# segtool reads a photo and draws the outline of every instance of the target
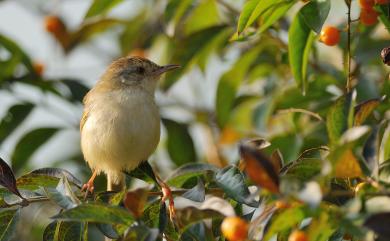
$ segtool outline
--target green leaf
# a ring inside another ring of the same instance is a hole
[[[52,128],[49,127],[45,128],[41,128],[33,130],[29,132],[23,137],[19,140],[15,147],[11,158],[12,160],[12,166],[15,172],[19,171],[31,157],[34,153],[40,147],[58,132],[59,128]]]
[[[182,196],[183,197],[196,202],[203,202],[205,199],[205,187],[203,182],[201,178],[198,178],[198,182],[197,185],[185,192]]]
[[[308,181],[316,176],[320,174],[323,166],[323,162],[321,159],[311,158],[302,158],[295,162],[290,165],[284,173],[284,178],[292,178],[297,179],[304,182]]]
[[[301,89],[304,95],[306,94],[307,84],[306,73],[307,75],[307,66],[309,58],[309,54],[312,46],[312,44],[315,38],[315,34],[311,30],[306,24],[301,14],[299,12],[295,17],[290,27],[288,34],[288,42],[289,60],[292,72],[294,77],[297,84]]]
[[[21,104],[17,104],[9,108],[6,114],[0,122],[0,145],[7,137],[11,135],[14,130],[23,122],[30,113],[32,110],[34,106],[34,104],[30,103],[23,103]]]
[[[159,230],[156,228],[149,228],[148,226],[140,224],[140,225],[133,226],[128,229],[124,238],[123,241],[131,241],[135,240],[140,241],[155,241],[157,238],[159,234]]]
[[[83,183],[74,176],[73,174],[66,170],[61,168],[38,168],[29,173],[32,174],[45,176],[54,177],[58,179],[63,178],[61,177],[66,177],[67,180],[78,187],[81,188],[81,187]]]
[[[71,79],[64,79],[59,81],[66,86],[69,90],[70,92],[69,100],[73,102],[82,102],[84,97],[87,93],[89,90],[90,89],[79,81]]]
[[[247,1],[240,15],[237,28],[237,33],[239,34],[242,32],[256,21],[258,17],[259,17],[274,5],[283,1],[279,0],[278,1],[272,0],[250,0],[248,1]]]
[[[194,9],[189,17],[185,20],[184,27],[184,31],[185,35],[189,35],[198,31],[220,24],[220,20],[216,2],[215,0],[202,0],[200,4]]]
[[[43,241],[86,241],[84,235],[86,235],[87,229],[87,223],[75,222],[53,221],[45,228],[43,236]]]
[[[277,4],[275,4],[264,14],[262,18],[263,20],[258,31],[260,33],[264,32],[266,30],[270,27],[278,20],[282,17],[286,15],[285,14],[295,3],[295,1],[289,1],[291,2],[286,1],[288,2],[281,2]]]
[[[3,209],[1,210],[0,211],[0,239],[1,241],[5,241],[12,240],[12,237],[15,235],[16,231],[17,222],[18,222],[20,215],[20,209]]]
[[[202,175],[206,173],[213,173],[218,171],[218,168],[212,165],[204,163],[189,163],[180,167],[174,171],[168,179],[167,183],[172,186],[181,187],[188,179]]]
[[[188,126],[185,124],[179,123],[172,120],[166,119],[161,119],[167,131],[167,149],[170,157],[174,163],[178,166],[180,166],[187,163],[194,162],[197,160],[194,144],[192,138],[189,133]]]
[[[336,230],[336,224],[339,220],[333,220],[328,213],[324,211],[319,215],[320,216],[312,219],[310,226],[309,224],[308,232],[309,240],[318,241],[328,241],[331,236]]]
[[[227,123],[230,117],[231,111],[233,107],[237,92],[240,85],[252,64],[257,58],[259,53],[263,49],[260,45],[259,47],[254,48],[247,52],[239,58],[231,69],[223,75],[219,81],[217,90],[216,103],[216,111],[218,124],[222,127]]]
[[[217,172],[215,178],[217,185],[223,189],[227,196],[240,203],[243,203],[253,207],[257,207],[258,203],[250,197],[250,193],[245,183],[245,179],[242,173],[238,169],[237,167],[233,166],[228,166],[223,169]]]
[[[278,233],[286,230],[294,226],[294,225],[298,225],[305,217],[305,215],[303,209],[299,207],[296,208],[289,208],[282,212],[277,214],[271,219],[269,228],[265,234],[264,239],[262,239],[266,241],[271,239],[270,238],[274,235]]]
[[[94,203],[85,203],[73,208],[65,211],[51,218],[58,220],[71,221],[78,221],[93,222],[113,224],[120,224],[129,225],[133,223],[134,219],[130,214],[130,213],[123,208],[115,206],[110,206],[102,204]]]
[[[388,122],[387,126],[383,134],[380,146],[379,153],[379,163],[381,164],[387,160],[389,160],[390,158],[390,122]]]
[[[331,145],[338,143],[341,136],[348,128],[352,127],[353,121],[353,114],[354,110],[353,107],[357,92],[353,91],[348,94],[344,96],[339,97],[334,104],[329,110],[327,114],[326,124],[327,128],[328,135]]]
[[[43,188],[49,199],[53,200],[56,203],[61,207],[65,209],[75,208],[74,207],[81,203],[81,202],[74,193],[66,177],[62,177],[64,178],[61,178],[56,188]]]
[[[355,110],[354,125],[361,125],[367,118],[375,109],[384,99],[386,97],[381,97],[383,98],[378,98],[370,99],[360,103],[359,104],[355,106]]]
[[[5,36],[0,34],[0,47],[4,48],[10,52],[10,58],[5,61],[1,61],[2,67],[2,71],[0,71],[0,83],[6,78],[12,77],[14,73],[19,65],[19,64],[23,64],[27,69],[31,73],[35,73],[35,72],[30,59],[26,53],[13,41]]]
[[[107,13],[107,12],[115,6],[122,2],[124,0],[94,0],[92,4],[88,10],[86,14],[85,19],[88,18],[98,15]]]
[[[321,1],[311,1],[308,3],[303,7],[302,8],[299,13],[302,17],[306,24],[310,29],[314,31],[318,34],[320,34],[323,25],[329,13],[331,6],[331,1],[329,0],[323,0]]]
[[[379,18],[381,22],[385,25],[387,31],[390,33],[390,26],[389,11],[389,5],[387,4],[385,5],[377,5],[376,4],[375,9],[379,14]]]

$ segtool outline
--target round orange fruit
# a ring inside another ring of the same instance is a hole
[[[320,41],[329,46],[333,46],[338,44],[340,40],[340,33],[338,29],[336,27],[332,26],[327,26],[323,28],[320,34]]]
[[[288,239],[288,241],[309,241],[309,239],[305,232],[298,230],[294,230],[296,231],[293,231],[290,235]]]
[[[226,217],[223,221],[221,225],[221,231],[224,236],[230,241],[243,241],[247,239],[248,232],[248,228],[249,226],[247,222],[239,217]]]

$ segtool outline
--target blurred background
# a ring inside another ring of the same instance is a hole
[[[306,108],[323,116],[332,101],[343,93],[345,81],[344,64],[345,32],[340,47],[328,47],[315,40],[308,70],[309,90],[304,97],[292,77],[288,60],[288,29],[293,15],[304,3],[299,1],[289,11],[288,17],[282,17],[265,31],[257,32],[257,27],[266,21],[264,16],[257,20],[244,39],[232,40],[244,0],[69,0],[1,0],[0,8],[0,156],[10,164],[17,176],[40,167],[60,167],[68,170],[84,182],[91,173],[81,154],[79,132],[79,120],[82,114],[82,98],[90,87],[94,85],[111,61],[121,56],[143,56],[161,65],[170,63],[183,65],[180,70],[169,74],[162,80],[156,98],[161,110],[163,130],[160,146],[149,162],[166,178],[177,167],[189,162],[206,162],[219,166],[238,161],[237,142],[243,138],[262,137],[272,142],[273,149],[280,149],[286,161],[294,160],[302,150],[328,143],[324,125],[318,125],[318,120],[309,116],[285,111],[289,108]],[[355,24],[353,28],[353,74],[360,101],[390,93],[387,71],[380,59],[380,50],[389,44],[389,34],[382,24],[366,27]],[[40,240],[44,228],[57,210],[47,205],[35,205],[33,210],[25,213],[26,222],[21,222],[23,229],[15,240]],[[346,7],[343,1],[331,0],[332,8],[326,24],[338,25],[340,30],[345,30]],[[359,15],[357,3],[353,1],[352,18],[357,19]],[[97,190],[105,189],[105,181],[102,175],[98,180]],[[389,106],[388,100],[379,111],[379,115],[384,116]]]

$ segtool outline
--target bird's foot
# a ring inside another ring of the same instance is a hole
[[[163,196],[161,201],[164,202],[167,200],[169,201],[168,209],[169,213],[170,220],[173,222],[175,220],[176,216],[174,205],[174,198],[172,194],[172,192],[170,188],[166,183],[162,182],[160,184],[162,191]]]
[[[81,187],[81,192],[85,191],[84,199],[86,199],[88,195],[88,193],[91,193],[91,195],[94,191],[94,180],[96,177],[97,173],[98,172],[94,171],[90,179],[89,179],[87,183],[83,184],[82,189]]]

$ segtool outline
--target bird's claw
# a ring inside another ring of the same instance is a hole
[[[87,183],[83,184],[82,189],[81,187],[81,192],[85,191],[84,199],[86,199],[88,195],[88,193],[91,193],[91,195],[94,191],[94,186],[93,182],[88,181]]]

